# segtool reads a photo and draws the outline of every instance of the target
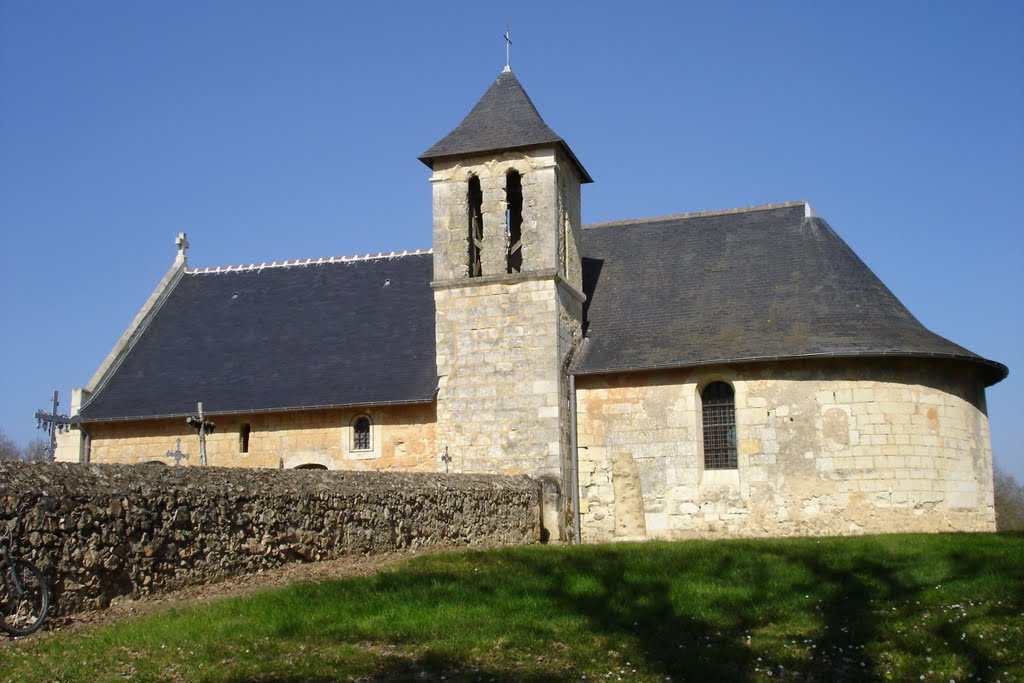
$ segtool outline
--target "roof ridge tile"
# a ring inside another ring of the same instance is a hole
[[[398,258],[431,254],[433,249],[416,249],[412,250],[372,253],[359,255],[288,260],[244,265],[234,265],[187,269],[186,274],[208,274],[260,270],[271,268],[282,268],[340,263],[347,263]]]

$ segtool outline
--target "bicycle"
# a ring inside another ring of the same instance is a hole
[[[33,633],[41,627],[47,615],[50,595],[49,588],[39,570],[31,563],[25,560],[14,558],[11,551],[13,532],[8,523],[6,535],[0,538],[0,629],[14,636],[23,636]]]

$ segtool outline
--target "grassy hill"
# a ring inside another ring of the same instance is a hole
[[[377,576],[308,584],[96,628],[54,634],[0,647],[0,681],[164,681],[511,680],[540,681],[598,680],[687,681],[1024,681],[1024,536],[980,534],[680,542],[570,547],[535,547],[485,552],[448,553],[413,559]]]

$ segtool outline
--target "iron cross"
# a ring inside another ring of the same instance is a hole
[[[166,456],[175,460],[175,466],[179,466],[182,459],[188,459],[189,454],[181,451],[181,440],[179,437],[176,441],[176,447],[174,451],[167,450]]]
[[[66,432],[70,430],[71,420],[67,415],[61,415],[56,412],[59,405],[58,396],[56,389],[53,393],[51,412],[47,413],[40,409],[34,414],[37,421],[37,428],[48,431],[48,441],[44,451],[46,460],[50,462],[54,461],[56,444],[56,437],[57,433]]]
[[[448,448],[446,445],[444,454],[441,456],[441,460],[445,463],[446,473],[450,472],[449,471],[449,465],[452,461],[452,457],[449,455]]]
[[[505,71],[510,71],[510,47],[512,43],[510,39],[510,25],[511,24],[507,23],[506,30],[504,34],[504,38],[506,43],[506,60]]]

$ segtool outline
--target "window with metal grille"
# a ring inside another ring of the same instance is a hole
[[[369,450],[372,448],[371,435],[371,420],[366,416],[359,416],[352,423],[353,434],[352,445],[353,450]]]
[[[711,383],[701,392],[703,423],[704,461],[705,469],[737,469],[737,460],[734,389],[728,384],[720,381]]]

